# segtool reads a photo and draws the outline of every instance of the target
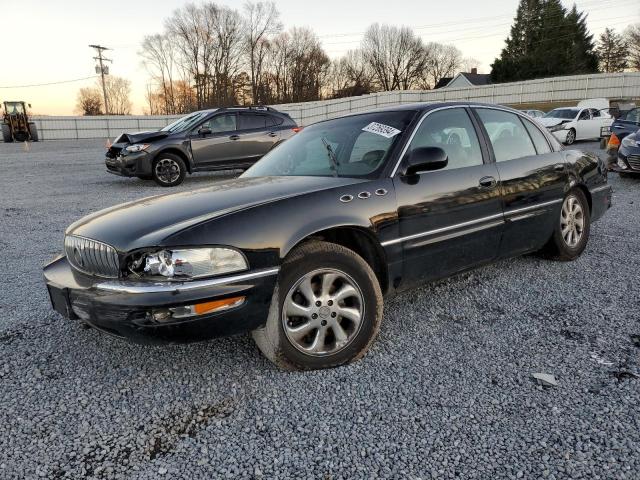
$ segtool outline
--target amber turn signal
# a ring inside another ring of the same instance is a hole
[[[202,303],[193,305],[193,311],[196,315],[200,315],[213,312],[219,310],[223,309],[230,308],[237,306],[244,302],[245,297],[233,297],[230,298]]]

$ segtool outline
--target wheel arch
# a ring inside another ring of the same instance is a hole
[[[389,286],[389,275],[386,255],[379,241],[371,230],[358,225],[340,225],[321,229],[307,235],[302,238],[291,246],[283,255],[286,256],[297,247],[307,242],[319,240],[340,245],[353,251],[362,257],[372,269],[378,280],[383,294],[387,293]]]
[[[184,161],[187,168],[187,173],[192,173],[192,168],[191,161],[188,156],[184,151],[179,148],[175,147],[167,147],[163,148],[154,154],[152,161],[152,167],[161,155],[167,153],[173,154],[178,156]]]
[[[593,210],[592,199],[591,193],[590,192],[586,185],[582,183],[581,183],[574,185],[574,188],[580,190],[584,194],[588,204],[589,208],[589,213],[591,214]]]

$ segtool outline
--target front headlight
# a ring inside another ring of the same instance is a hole
[[[636,138],[635,135],[628,135],[621,141],[621,145],[628,147],[634,147],[638,146],[638,143]]]
[[[549,127],[549,131],[552,132],[553,132],[565,129],[565,124],[559,124],[551,127]]]
[[[131,272],[140,276],[163,277],[170,279],[183,280],[195,279],[205,277],[246,270],[248,265],[243,253],[230,248],[216,247],[214,248],[168,249],[150,253],[143,253],[130,261],[128,267]]]
[[[128,146],[124,149],[128,152],[132,152],[132,153],[146,150],[150,145],[151,144],[134,144],[129,146]]]

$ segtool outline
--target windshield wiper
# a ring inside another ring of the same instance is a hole
[[[328,142],[323,136],[321,139],[328,153],[328,157],[329,157],[332,163],[331,169],[333,170],[333,175],[334,177],[338,177],[338,162],[334,152],[331,146]]]

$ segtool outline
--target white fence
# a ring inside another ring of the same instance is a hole
[[[640,72],[581,75],[463,88],[444,88],[436,90],[383,92],[355,97],[293,104],[273,105],[276,109],[289,113],[301,126],[351,113],[389,106],[419,102],[466,101],[513,105],[534,103],[571,102],[592,98],[607,98],[613,100],[640,100]],[[181,116],[121,116],[77,117],[62,116],[58,117],[34,117],[41,140],[60,139],[113,138],[123,131],[142,131],[162,128]]]

